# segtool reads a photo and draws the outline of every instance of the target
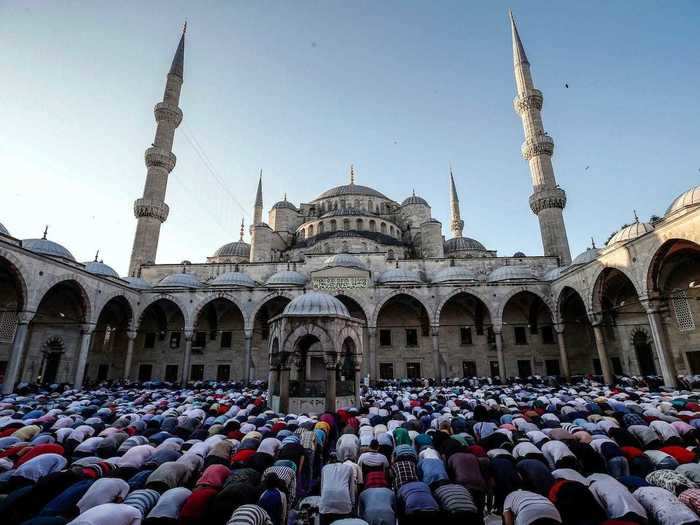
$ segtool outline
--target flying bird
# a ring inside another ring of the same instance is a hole
[[[585,170],[589,170],[590,166],[586,166],[585,169]]]
[[[568,83],[566,83],[564,84],[565,88],[567,88],[568,90],[569,86]]]

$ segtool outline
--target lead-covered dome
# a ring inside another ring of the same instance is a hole
[[[466,237],[456,237],[446,241],[444,246],[447,253],[462,251],[486,251],[486,248],[478,241],[474,239]]]
[[[233,271],[221,274],[211,281],[210,284],[214,286],[222,286],[243,287],[250,288],[255,287],[255,281],[245,273]]]
[[[316,201],[329,198],[351,195],[358,195],[386,199],[388,198],[380,192],[372,188],[352,183],[351,184],[338,186],[325,191],[314,200]]]
[[[628,242],[637,238],[649,232],[653,231],[654,227],[648,223],[636,221],[632,224],[624,227],[614,234],[607,243],[607,246],[611,246]]]
[[[415,191],[411,196],[407,198],[402,202],[401,206],[414,205],[421,205],[428,206],[428,204],[426,200],[420,197],[415,195]]]
[[[280,271],[274,274],[267,279],[266,284],[268,286],[305,286],[307,280],[305,276],[299,272],[288,270]]]
[[[509,266],[502,266],[493,270],[488,277],[488,282],[498,282],[520,280],[538,280],[538,277],[534,273],[530,267],[523,265],[513,265]]]
[[[198,288],[202,286],[202,284],[194,274],[186,273],[174,273],[164,277],[156,286],[159,287],[170,287],[193,288]]]
[[[422,284],[423,280],[418,272],[402,268],[393,268],[395,269],[388,270],[379,275],[376,281],[377,283],[386,284]]]
[[[308,292],[292,300],[284,309],[283,315],[288,316],[335,316],[350,317],[349,312],[344,304],[340,300],[329,294],[321,292]]]
[[[667,216],[688,207],[700,205],[700,186],[696,186],[679,195],[671,204],[665,212],[665,216]]]
[[[599,249],[594,246],[588,248],[583,252],[574,258],[571,264],[572,266],[577,265],[583,265],[593,261],[597,258],[600,253],[600,249]]]
[[[71,261],[75,261],[74,257],[68,249],[57,243],[44,238],[39,239],[26,239],[22,241],[22,246],[32,252],[44,255],[63,258]]]
[[[458,266],[451,266],[440,270],[433,280],[434,283],[443,283],[466,282],[477,281],[478,279],[476,274],[472,271],[466,268]]]
[[[222,246],[213,254],[213,257],[236,257],[249,258],[250,254],[250,245],[242,240],[229,243]]]
[[[119,276],[117,272],[112,268],[106,264],[101,261],[93,260],[94,261],[84,262],[85,268],[91,274],[104,276],[118,278]]]
[[[343,267],[356,268],[366,270],[366,265],[357,257],[353,255],[345,253],[340,253],[327,258],[324,262],[324,266],[329,267]]]
[[[0,235],[3,235],[10,236],[10,234],[8,230],[6,229],[2,223],[0,223]]]
[[[276,202],[272,207],[272,209],[289,209],[294,211],[298,211],[295,205],[290,202],[286,200],[286,196],[285,199],[281,201]]]
[[[153,288],[151,284],[142,278],[138,277],[127,276],[122,278],[124,281],[128,282],[131,288],[140,289],[148,289]]]

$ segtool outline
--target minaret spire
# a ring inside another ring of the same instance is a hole
[[[350,175],[350,185],[354,185],[355,181],[355,177],[354,166],[352,163],[350,166],[349,177]]]
[[[145,163],[147,167],[146,180],[142,198],[137,199],[134,204],[134,212],[137,222],[129,269],[129,276],[138,276],[142,265],[155,263],[161,225],[166,221],[169,213],[169,206],[164,202],[169,174],[175,166],[176,158],[172,151],[175,130],[181,122],[183,114],[179,106],[180,95],[184,77],[184,56],[186,23],[184,28],[167,77],[163,100],[155,106],[154,111],[157,128],[152,146],[145,151]]]
[[[459,200],[456,189],[453,176],[452,168],[450,165],[450,199],[451,219],[450,228],[454,238],[459,238],[463,236],[464,221],[461,218]]]
[[[244,239],[244,219],[243,217],[241,221],[240,232],[240,239],[238,239],[242,242]]]
[[[262,168],[259,175],[259,180],[257,188],[256,197],[254,208],[254,212],[253,225],[256,225],[262,223],[263,204],[262,189]]]
[[[544,255],[558,257],[561,265],[568,265],[572,261],[563,216],[563,210],[566,204],[566,193],[557,184],[551,160],[554,148],[554,141],[544,130],[541,115],[543,96],[534,86],[527,57],[512,12],[509,13],[512,36],[514,71],[517,94],[513,102],[515,110],[521,117],[525,134],[525,140],[521,148],[522,156],[528,161],[533,185],[533,193],[529,199],[531,210],[539,219]]]

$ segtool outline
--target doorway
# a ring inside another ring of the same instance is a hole
[[[463,361],[463,377],[466,378],[477,377],[476,361]]]
[[[532,365],[530,360],[518,360],[517,362],[518,370],[518,374],[520,378],[526,378],[532,375]]]
[[[421,367],[420,363],[416,362],[412,362],[410,363],[406,363],[406,374],[408,379],[417,379],[421,377]]]
[[[58,372],[62,354],[59,352],[50,352],[46,354],[46,359],[44,368],[44,372],[42,378],[42,383],[47,384],[52,384],[56,382]]]
[[[640,330],[635,333],[633,337],[633,343],[639,366],[640,375],[645,376],[656,375],[656,369],[652,347],[649,341],[647,334]]]

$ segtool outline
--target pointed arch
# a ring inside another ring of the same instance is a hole
[[[400,296],[406,296],[411,298],[418,302],[424,311],[429,323],[434,317],[432,306],[425,303],[423,298],[412,290],[410,289],[397,289],[392,291],[376,303],[370,318],[371,322],[370,326],[377,326],[377,322],[382,309],[391,301]]]
[[[490,307],[487,298],[475,289],[470,288],[470,289],[459,288],[454,290],[453,290],[447,295],[443,297],[436,307],[432,323],[434,325],[438,325],[440,322],[440,318],[443,308],[454,298],[463,294],[481,302],[483,306],[486,310],[492,322],[495,317],[494,313]]]
[[[554,314],[555,308],[552,304],[550,298],[539,290],[532,288],[519,287],[509,290],[506,294],[499,297],[499,301],[497,309],[497,316],[493,324],[502,324],[504,312],[510,301],[517,295],[521,293],[529,293],[539,298],[547,307],[551,318],[554,320]]]
[[[31,294],[28,283],[30,275],[28,270],[19,258],[10,252],[5,250],[0,250],[0,277],[1,279],[3,270],[7,273],[7,277],[14,282],[17,294],[17,311],[21,311],[27,308]]]

